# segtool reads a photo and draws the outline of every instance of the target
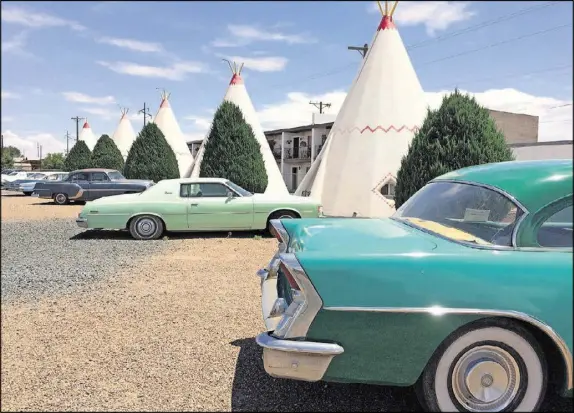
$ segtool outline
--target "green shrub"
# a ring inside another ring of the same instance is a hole
[[[496,126],[487,109],[479,105],[474,97],[462,94],[456,89],[452,94],[445,96],[439,109],[435,110],[429,110],[421,128],[415,135],[409,147],[407,154],[402,158],[400,168],[397,174],[397,181],[394,198],[397,209],[416,192],[434,178],[451,171],[474,165],[515,160],[512,151],[507,145],[503,134]]]
[[[81,140],[78,140],[71,149],[65,159],[64,164],[64,171],[72,171],[80,169],[90,168],[92,167],[91,152],[85,142]]]
[[[245,120],[240,108],[231,102],[224,101],[216,111],[205,148],[200,170],[200,177],[214,177],[227,179],[254,193],[263,193],[267,187],[268,179],[260,145],[254,135],[252,128]]]
[[[126,160],[124,170],[124,175],[130,179],[148,179],[157,182],[164,179],[172,179],[180,177],[178,163],[175,154],[162,133],[155,123],[148,123],[140,132],[131,147]]]
[[[113,141],[108,135],[104,134],[98,140],[92,153],[92,164],[94,168],[99,168],[114,169],[120,171],[122,171],[124,167],[124,160],[122,154]]]
[[[64,168],[65,156],[61,153],[48,153],[42,161],[41,165],[43,169],[56,170],[63,170]]]

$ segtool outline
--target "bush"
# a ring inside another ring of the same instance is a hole
[[[148,123],[140,132],[130,148],[125,164],[124,171],[125,178],[134,179],[148,179],[157,182],[164,179],[172,179],[180,177],[178,163],[175,154],[162,133],[155,123]]]
[[[42,161],[41,165],[43,169],[59,170],[63,170],[65,168],[64,164],[66,159],[62,153],[48,153]]]
[[[64,171],[72,171],[80,169],[90,168],[92,167],[91,152],[85,142],[79,139],[69,152],[64,162]]]
[[[206,145],[200,169],[200,177],[214,177],[227,179],[252,192],[263,193],[267,187],[268,179],[260,145],[254,135],[252,128],[245,120],[239,107],[231,102],[224,101],[216,111]]]
[[[98,140],[92,153],[92,164],[94,168],[99,168],[114,169],[120,171],[122,171],[124,167],[124,160],[122,154],[113,141],[108,135],[104,134]]]
[[[397,174],[397,182],[395,190],[395,207],[398,208],[416,192],[434,178],[448,172],[469,166],[481,164],[515,160],[512,151],[507,145],[503,133],[498,130],[487,109],[479,105],[474,98],[456,91],[452,94],[445,96],[439,110],[429,110],[421,128],[415,135],[409,147],[407,154],[402,158],[400,168]]]

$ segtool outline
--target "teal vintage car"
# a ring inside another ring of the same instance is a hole
[[[165,230],[170,231],[238,231],[261,230],[272,227],[269,222],[274,219],[299,218],[316,218],[322,216],[322,205],[306,197],[290,196],[270,196],[262,194],[254,194],[226,179],[214,178],[185,178],[177,179],[163,180],[140,193],[119,195],[101,198],[87,203],[78,216],[75,223],[82,228],[107,229],[127,229],[135,239],[148,240],[159,238]]]
[[[573,335],[572,177],[573,167],[571,159],[488,164],[461,169],[433,179],[400,207],[392,217],[383,219],[334,218],[272,221],[273,232],[280,242],[278,251],[267,267],[257,272],[261,279],[263,316],[267,330],[255,338],[262,349],[265,370],[274,377],[311,381],[319,380],[415,387],[422,403],[431,411],[536,411],[548,391],[571,397],[573,385],[572,339]]]

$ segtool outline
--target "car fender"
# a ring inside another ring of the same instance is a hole
[[[134,218],[138,216],[145,215],[149,215],[154,216],[160,219],[164,225],[165,226],[166,226],[166,222],[162,216],[163,215],[154,212],[140,211],[141,212],[136,212],[131,214],[127,220],[126,223],[126,228],[127,228],[130,221]]]

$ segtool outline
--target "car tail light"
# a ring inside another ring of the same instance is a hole
[[[282,261],[280,263],[280,270],[287,280],[292,290],[300,291],[300,288],[290,271],[286,264]]]
[[[295,255],[288,253],[280,253],[279,256],[281,273],[288,282],[292,293],[292,300],[287,308],[283,313],[273,335],[279,338],[285,339],[304,338],[307,333],[311,323],[322,306],[322,301]]]

